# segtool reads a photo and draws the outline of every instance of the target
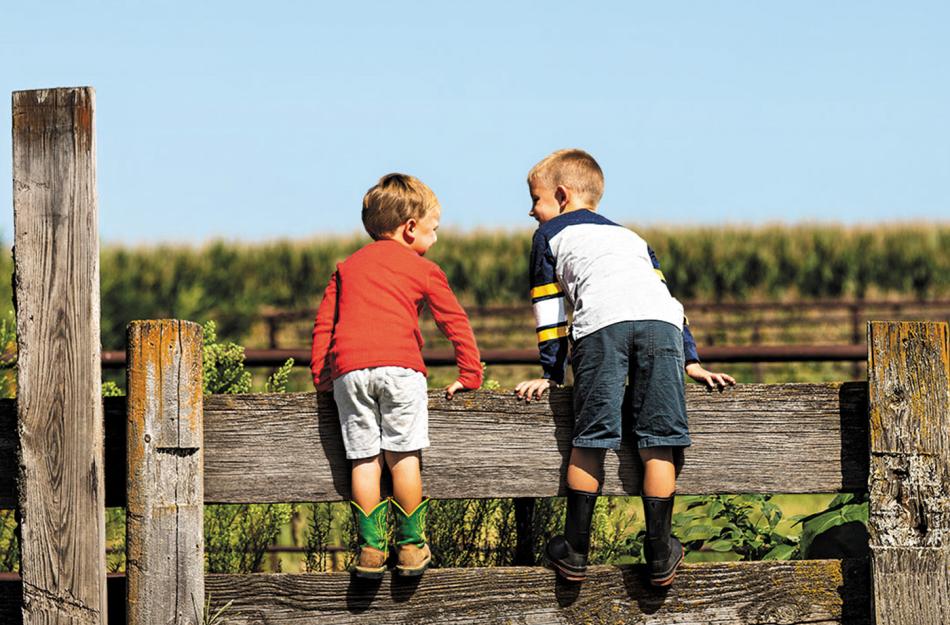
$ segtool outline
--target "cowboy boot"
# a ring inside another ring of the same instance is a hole
[[[665,498],[642,496],[646,523],[646,536],[644,544],[645,559],[648,566],[651,584],[658,587],[669,586],[673,581],[678,567],[683,559],[684,551],[680,541],[671,535],[671,524],[674,499],[674,495]]]
[[[389,499],[381,501],[368,515],[355,501],[351,502],[358,535],[359,553],[352,570],[356,577],[368,579],[380,579],[385,572],[388,555],[388,519]]]
[[[397,558],[396,572],[403,576],[418,576],[422,575],[431,562],[431,552],[427,542],[425,531],[426,527],[426,518],[430,500],[426,498],[409,514],[394,500]]]
[[[594,510],[598,494],[568,489],[567,500],[567,510],[564,534],[552,537],[548,542],[545,549],[545,555],[560,576],[569,581],[579,582],[586,580],[586,570],[590,544],[590,530]]]

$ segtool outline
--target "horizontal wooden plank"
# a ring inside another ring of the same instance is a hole
[[[714,623],[718,625],[786,624],[865,624],[869,622],[868,572],[866,560],[685,564],[669,592],[657,592],[644,586],[642,566],[592,566],[588,581],[581,585],[562,583],[551,571],[538,567],[463,569],[435,569],[412,581],[387,575],[378,583],[355,582],[345,573],[293,575],[207,575],[205,589],[215,607],[234,601],[222,616],[229,625],[271,624],[275,625],[391,623],[488,625],[506,623],[604,623],[615,624]]]
[[[837,384],[741,385],[722,393],[708,393],[695,384],[688,387],[687,402],[693,441],[677,490],[683,494],[758,492],[807,493],[865,489],[867,482],[867,386],[864,382]],[[330,395],[301,394],[213,396],[205,401],[205,493],[207,502],[325,501],[348,498],[349,466],[342,447],[337,416]],[[573,423],[570,389],[561,389],[541,402],[523,403],[510,394],[484,391],[461,395],[448,402],[437,391],[430,394],[430,448],[423,453],[426,491],[435,498],[553,496],[562,493]],[[620,451],[606,453],[604,492],[608,494],[638,494],[640,482],[639,466],[631,440],[626,440]]]
[[[206,575],[205,589],[216,607],[235,601],[222,615],[227,625],[285,625],[387,623],[465,623],[474,625],[504,623],[615,623],[742,624],[868,624],[870,608],[867,560],[685,564],[668,594],[645,589],[639,567],[592,566],[590,580],[581,586],[565,584],[544,568],[431,569],[416,583],[387,575],[379,584],[354,584],[346,573],[294,575]],[[21,586],[16,574],[1,574],[0,579],[0,623],[15,625],[21,623]],[[124,623],[125,576],[108,575],[109,623]]]
[[[681,494],[757,492],[807,493],[865,489],[867,483],[868,453],[867,383],[831,384],[741,385],[721,393],[710,393],[693,384],[686,391],[693,443],[677,488]],[[210,396],[205,400],[205,501],[219,503],[341,500],[348,498],[349,467],[343,450],[335,408],[330,395],[291,394]],[[424,452],[426,492],[439,498],[552,496],[562,492],[573,418],[570,389],[560,389],[541,402],[523,403],[509,394],[485,391],[460,395],[448,402],[437,392],[430,393],[430,448]],[[104,407],[106,423],[106,505],[123,505],[125,484],[125,398],[107,398]],[[3,399],[0,403],[0,506],[15,502],[15,401]],[[639,468],[631,441],[627,440],[619,452],[606,453],[604,493],[637,494],[640,485]]]

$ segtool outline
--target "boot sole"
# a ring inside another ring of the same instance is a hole
[[[684,555],[682,550],[680,556],[675,564],[674,564],[670,573],[662,577],[655,577],[651,576],[651,584],[655,587],[666,587],[672,584],[676,576],[677,570],[683,561]]]
[[[582,571],[564,564],[545,553],[545,559],[550,566],[554,569],[557,574],[567,581],[576,582],[581,582],[586,581],[587,577],[586,572],[586,568]]]
[[[419,567],[410,568],[397,566],[395,570],[396,570],[397,574],[403,577],[415,577],[420,576],[426,571],[430,564],[431,560],[424,564]]]
[[[560,560],[551,556],[546,547],[544,553],[544,559],[557,574],[567,581],[574,582],[581,582],[586,581],[587,577],[586,572],[586,568],[580,569],[564,563]]]
[[[368,568],[354,567],[352,574],[356,577],[362,579],[381,579],[384,575],[385,571],[385,567],[378,569],[374,568],[370,569]]]
[[[567,581],[576,582],[581,582],[586,581],[587,577],[586,573],[579,573],[565,568],[557,562],[551,561],[549,559],[549,562],[557,574]]]

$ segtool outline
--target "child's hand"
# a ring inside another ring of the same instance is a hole
[[[531,401],[533,395],[535,399],[540,400],[545,391],[554,385],[551,379],[544,378],[539,378],[520,382],[515,388],[515,392],[519,399],[523,399],[527,402]]]
[[[445,398],[451,400],[456,392],[459,392],[467,390],[460,381],[456,380],[445,388]]]
[[[686,366],[685,371],[693,380],[705,384],[708,390],[719,390],[720,392],[727,386],[731,386],[736,384],[735,379],[727,374],[721,373],[711,372],[703,368],[701,364],[697,362],[693,362]]]
[[[332,382],[328,380],[319,382],[318,383],[315,379],[314,384],[316,392],[331,392],[333,389]]]

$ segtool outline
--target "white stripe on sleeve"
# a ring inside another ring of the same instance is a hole
[[[565,309],[565,300],[563,296],[560,296],[533,303],[533,309],[537,328],[564,323],[567,319]]]

